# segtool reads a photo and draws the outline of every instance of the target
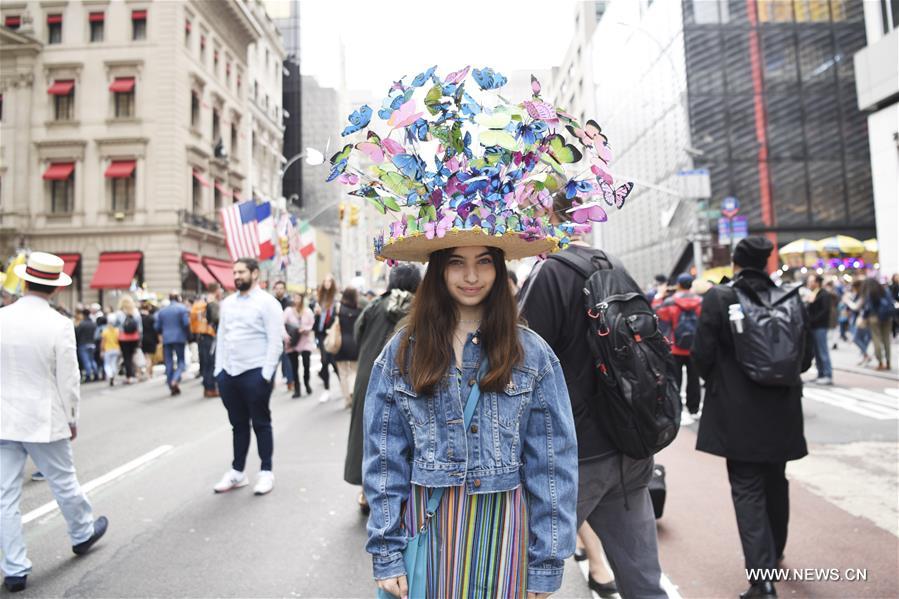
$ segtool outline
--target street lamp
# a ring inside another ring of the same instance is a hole
[[[310,147],[306,147],[305,150],[293,156],[286,161],[281,171],[282,185],[283,190],[283,182],[289,168],[300,159],[305,158],[305,163],[310,166],[317,166],[323,164],[325,159],[324,154],[315,148]],[[322,207],[310,217],[305,219],[310,223],[331,206],[326,205]],[[304,286],[308,291],[308,259],[304,257]],[[306,207],[304,206],[298,210],[301,214],[305,211]],[[292,194],[290,200],[299,196]]]

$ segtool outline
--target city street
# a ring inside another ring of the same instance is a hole
[[[295,401],[280,384],[272,399],[275,434],[275,489],[269,496],[255,497],[250,486],[222,495],[212,494],[211,487],[229,465],[230,431],[219,399],[202,399],[200,383],[189,374],[182,396],[171,398],[158,374],[150,383],[111,388],[100,383],[83,386],[81,429],[74,448],[81,483],[87,486],[96,511],[111,518],[110,532],[90,555],[76,560],[69,550],[63,520],[53,506],[40,510],[52,499],[45,483],[26,481],[22,507],[33,570],[25,596],[44,597],[249,596],[372,597],[369,556],[364,552],[364,519],[355,507],[356,489],[343,482],[342,472],[349,413],[338,400],[320,404],[321,382],[315,377],[314,394]],[[811,456],[790,464],[792,518],[784,568],[867,568],[868,582],[781,582],[781,596],[888,597],[897,589],[896,488],[897,417],[899,413],[899,385],[890,378],[837,370],[835,387],[824,392],[809,384],[804,406]],[[744,589],[741,554],[723,460],[694,451],[696,423],[686,425],[675,444],[657,456],[668,472],[668,502],[659,526],[662,565],[673,597],[733,597]],[[589,597],[589,591],[572,561],[559,597]],[[253,446],[248,460],[251,483],[258,465]],[[860,413],[858,405],[876,405],[871,414]]]

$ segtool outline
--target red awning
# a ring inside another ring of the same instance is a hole
[[[75,84],[74,80],[55,80],[52,85],[48,88],[47,93],[53,95],[58,95],[65,96],[70,94],[74,88]]]
[[[105,18],[105,12],[91,12],[89,15],[89,22],[104,22]]]
[[[21,24],[21,16],[7,16],[5,19],[5,26],[10,28],[19,27]]]
[[[132,12],[132,20],[146,20],[147,16],[147,11],[145,10],[135,10],[133,11]]]
[[[109,87],[109,91],[119,93],[128,93],[133,91],[135,86],[135,77],[116,77]]]
[[[205,179],[199,171],[195,170],[193,170],[193,177],[199,181],[204,187],[209,187],[210,185],[209,181]]]
[[[64,260],[63,272],[71,277],[76,268],[80,260],[81,256],[80,254],[70,254],[58,253],[57,256]]]
[[[186,252],[182,254],[182,259],[191,271],[195,273],[203,285],[205,286],[216,281],[215,277],[207,269],[200,261],[200,259],[197,255]]]
[[[136,160],[124,160],[122,161],[112,161],[108,168],[105,170],[105,178],[127,178],[132,176],[136,166]]]
[[[142,252],[105,252],[100,254],[100,263],[90,283],[90,289],[126,289],[130,287],[142,257]]]
[[[60,14],[51,14],[47,16],[47,23],[50,24],[61,24],[62,22],[62,15]]]
[[[202,260],[207,269],[210,271],[226,290],[232,291],[236,289],[234,282],[233,271],[233,267],[232,263],[222,260],[208,257],[204,257]]]
[[[230,197],[232,194],[228,189],[218,182],[215,182],[214,186],[222,195],[226,197]]]
[[[74,162],[66,162],[64,163],[51,163],[43,174],[43,179],[48,180],[66,180],[72,175],[74,168]]]

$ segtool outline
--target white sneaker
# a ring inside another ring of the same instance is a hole
[[[820,377],[814,381],[816,384],[821,385],[833,385],[833,382],[831,378],[827,377]]]
[[[214,493],[224,493],[234,489],[243,487],[248,484],[248,479],[244,473],[232,469],[226,473],[223,477],[214,487]]]
[[[322,395],[318,398],[319,403],[324,403],[330,400],[330,391],[326,391],[322,393]]]
[[[273,473],[270,471],[263,471],[265,470],[259,472],[256,484],[254,488],[254,495],[263,495],[269,493],[273,487]]]

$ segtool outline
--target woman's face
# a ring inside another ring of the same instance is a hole
[[[458,247],[452,250],[444,272],[444,280],[451,296],[458,305],[472,307],[481,304],[490,292],[495,281],[496,271],[493,258],[487,247],[481,246]]]
[[[334,288],[334,279],[329,274],[323,281],[323,287],[326,291],[330,291],[333,286]]]

